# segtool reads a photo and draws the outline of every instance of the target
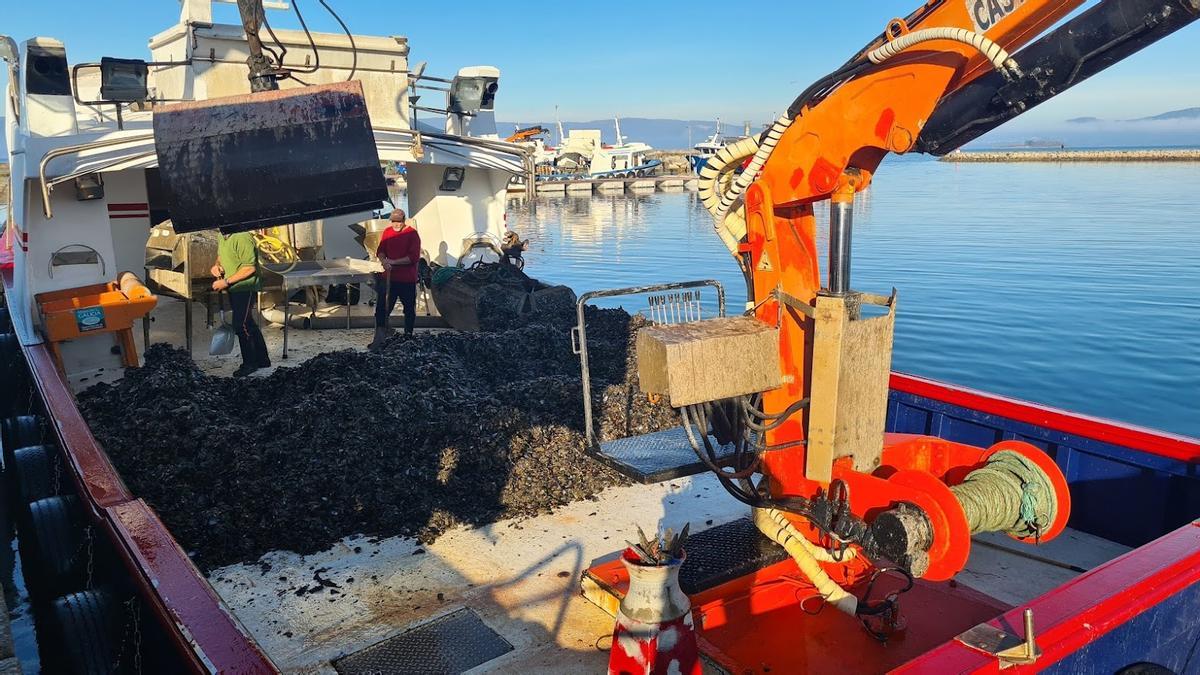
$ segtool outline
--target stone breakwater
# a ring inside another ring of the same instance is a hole
[[[987,151],[955,152],[942,157],[940,161],[963,163],[1016,162],[1200,162],[1200,149],[1154,149],[1152,150],[1056,150],[1020,151]]]

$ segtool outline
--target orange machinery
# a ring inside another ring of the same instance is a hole
[[[524,128],[515,130],[514,133],[507,137],[505,141],[511,143],[518,143],[524,141],[530,141],[537,137],[548,133],[548,130],[540,126]]]
[[[924,436],[883,434],[897,295],[876,296],[851,289],[850,247],[855,194],[869,187],[884,156],[916,150],[944,154],[1189,23],[1200,15],[1200,0],[1105,0],[1064,22],[1083,0],[930,0],[909,16],[888,21],[883,34],[834,72],[811,85],[765,133],[725,146],[701,173],[701,199],[716,218],[718,232],[747,276],[754,327],[727,318],[710,332],[696,326],[647,328],[638,341],[643,388],[666,395],[680,408],[694,449],[732,495],[752,507],[758,531],[784,546],[794,560],[748,574],[692,598],[705,620],[701,636],[708,654],[728,668],[757,671],[762,650],[776,644],[791,654],[771,653],[776,672],[816,667],[808,648],[841,649],[859,659],[866,651],[837,628],[804,616],[820,606],[835,605],[881,640],[905,630],[897,599],[907,588],[950,579],[966,565],[973,534],[996,530],[1035,544],[1062,532],[1071,511],[1066,479],[1052,459],[1031,444],[1010,440],[983,449]],[[976,622],[995,613],[937,585],[944,597],[915,593],[919,628],[934,631],[869,662],[871,670],[891,668],[917,647],[948,639],[949,615]],[[823,280],[818,262],[816,204],[829,202],[828,277]],[[610,563],[588,573],[600,587],[620,592],[621,573]],[[807,638],[792,621],[807,621]],[[742,333],[743,343],[728,347]]]
[[[36,294],[36,301],[43,319],[45,336],[59,370],[64,368],[60,344],[64,342],[114,332],[121,352],[121,363],[127,367],[138,367],[137,351],[132,332],[133,321],[144,317],[156,306],[157,297],[150,292],[132,272],[122,272],[114,282]]]

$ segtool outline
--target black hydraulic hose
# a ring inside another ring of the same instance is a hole
[[[348,38],[350,43],[352,54],[352,66],[346,81],[352,80],[356,72],[358,60],[356,44],[353,35],[345,23],[341,18],[330,6],[325,0],[318,0],[342,27]]]
[[[292,5],[294,11],[310,43],[314,56],[314,63],[311,67],[305,68],[286,66],[288,72],[301,73],[314,73],[320,69],[320,55],[314,39],[308,27],[299,7],[299,1],[293,0]],[[275,35],[267,23],[268,29],[271,33],[273,39]],[[286,50],[281,43],[280,46],[286,56]],[[282,58],[280,59],[281,67],[283,67]]]
[[[1024,75],[1009,83],[999,71],[983,75],[943,98],[922,130],[915,147],[918,152],[945,155],[1165,37],[1200,19],[1200,0],[1104,0],[1012,56]]]

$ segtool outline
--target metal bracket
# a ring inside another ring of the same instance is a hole
[[[774,291],[775,296],[780,303],[788,307],[799,311],[809,318],[815,318],[815,308],[808,303],[786,292],[779,288]]]
[[[958,635],[956,639],[967,646],[991,655],[998,660],[1001,669],[1019,665],[1027,665],[1035,663],[1042,654],[1036,643],[1033,620],[1033,610],[1026,608],[1023,614],[1025,635],[1024,639],[986,623],[980,624]]]

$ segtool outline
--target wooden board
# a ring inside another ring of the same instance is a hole
[[[782,384],[778,330],[750,317],[728,317],[687,323],[651,326],[640,330],[637,339],[637,347],[640,387],[644,392],[666,395],[675,407],[747,395],[776,388]]]
[[[833,461],[840,457],[852,457],[855,470],[869,473],[879,466],[887,409],[888,383],[890,374],[895,305],[891,303],[886,314],[878,317],[853,319],[845,298],[821,295],[816,302],[808,440],[806,456],[806,477],[826,483],[831,479]]]

